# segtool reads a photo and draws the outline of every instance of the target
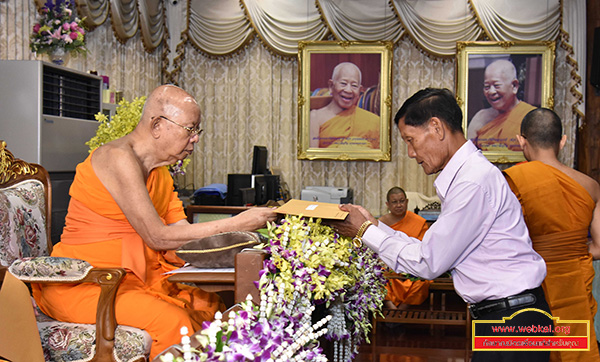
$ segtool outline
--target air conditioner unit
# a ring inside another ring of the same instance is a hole
[[[101,77],[96,76],[41,61],[23,60],[1,60],[0,65],[0,139],[5,140],[15,157],[44,166],[50,172],[74,171],[77,164],[83,161],[89,153],[89,147],[84,144],[95,135],[98,124],[93,115],[101,111]]]

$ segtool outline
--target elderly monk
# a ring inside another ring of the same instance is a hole
[[[192,240],[223,232],[238,230],[254,230],[275,219],[274,211],[267,208],[253,208],[230,219],[197,224],[188,224],[181,202],[174,191],[173,181],[166,167],[190,155],[199,139],[201,114],[198,104],[192,96],[178,87],[165,85],[155,89],[147,99],[139,123],[131,133],[95,149],[85,161],[77,166],[75,178],[70,190],[71,199],[61,240],[54,248],[52,255],[82,259],[98,267],[124,267],[127,272],[116,297],[116,318],[118,324],[136,327],[146,330],[153,339],[150,359],[171,345],[180,342],[179,328],[185,326],[190,330],[199,330],[203,321],[212,320],[215,312],[224,309],[222,301],[216,294],[169,282],[164,273],[176,268],[169,261],[168,252]],[[81,323],[95,323],[97,302],[100,288],[94,285],[46,286],[34,290],[34,297],[43,312],[61,321]]]
[[[543,283],[545,294],[553,315],[563,321],[567,320],[590,321],[590,351],[557,351],[551,353],[551,361],[600,361],[594,330],[594,317],[596,313],[597,305],[592,293],[592,282],[595,274],[592,264],[592,259],[600,257],[600,208],[597,203],[600,198],[600,186],[592,178],[561,163],[557,157],[566,142],[566,136],[562,134],[561,120],[552,110],[540,108],[528,113],[521,123],[521,134],[518,138],[525,157],[530,162],[511,167],[504,172],[510,186],[522,205],[523,213],[535,250],[544,258],[547,268],[547,275]],[[585,325],[569,323],[571,327],[570,336],[587,336]],[[588,249],[588,234],[591,230],[592,242]]]
[[[386,198],[386,203],[389,213],[381,216],[378,220],[391,227],[392,229],[404,232],[407,236],[422,239],[428,227],[425,219],[407,209],[408,203],[408,199],[404,190],[399,187],[392,187],[388,192]],[[419,305],[427,298],[429,287],[431,282],[427,280],[408,280],[390,279],[386,285],[387,293],[384,304],[387,308],[394,309],[404,309],[409,305]]]
[[[517,94],[519,87],[519,83],[515,66],[509,60],[497,60],[486,67],[484,75],[484,94],[491,107],[481,110],[475,114],[468,126],[468,138],[473,140],[477,147],[485,151],[521,151],[520,147],[516,137],[519,131],[521,121],[525,115],[535,107],[518,99]]]
[[[375,149],[380,148],[380,118],[375,114],[356,106],[363,90],[361,70],[354,64],[349,62],[344,62],[337,65],[333,71],[332,77],[328,82],[332,100],[324,107],[311,111],[310,118],[310,147],[326,148],[331,147],[365,147]]]

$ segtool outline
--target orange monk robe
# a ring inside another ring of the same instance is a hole
[[[169,282],[163,273],[177,268],[164,259],[173,253],[158,252],[148,248],[129,223],[121,210],[97,177],[92,167],[91,156],[78,166],[75,179],[70,190],[71,199],[61,242],[55,245],[51,255],[82,259],[97,267],[124,267],[127,273],[118,290],[116,301],[116,318],[118,324],[131,326],[146,330],[153,339],[150,359],[171,345],[179,343],[181,338],[179,331],[184,325],[191,331],[199,330],[203,321],[212,320],[215,312],[225,307],[218,295],[184,285]],[[101,289],[92,283],[73,286],[35,286],[34,297],[43,312],[58,320],[80,323],[95,323],[97,301]],[[166,225],[186,218],[181,202],[173,191],[173,181],[166,167],[160,167],[150,173],[146,185],[151,199],[158,214]]]
[[[597,305],[592,293],[592,282],[595,274],[592,263],[592,256],[588,253],[587,236],[595,204],[589,194],[579,183],[560,171],[539,161],[535,161],[508,168],[504,173],[511,188],[521,203],[525,220],[535,249],[546,261],[547,275],[543,283],[543,288],[553,316],[565,320],[590,320],[590,351],[555,351],[551,353],[551,361],[600,361],[594,328],[594,317],[596,313]],[[584,325],[570,323],[570,336],[586,336],[587,331]]]
[[[405,304],[418,305],[424,302],[428,295],[429,287],[432,281],[422,280],[418,280],[414,281],[408,280],[390,279],[386,287],[388,292],[385,299],[391,301],[397,306],[401,304]],[[401,220],[390,226],[392,229],[401,231],[411,237],[422,239],[428,227],[425,219],[410,211],[407,211],[405,217]]]
[[[380,119],[377,115],[356,106],[352,106],[333,117],[320,126],[319,133],[319,148],[336,147],[366,147],[376,149],[380,149]]]
[[[520,133],[520,129],[521,123],[525,115],[530,111],[537,108],[521,100],[510,112],[501,113],[494,119],[477,131],[477,136],[474,141],[475,145],[484,151],[520,151],[522,150],[515,136]]]

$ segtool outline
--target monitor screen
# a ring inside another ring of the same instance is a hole
[[[255,145],[253,149],[253,156],[252,173],[253,175],[260,174],[270,174],[267,164],[268,160],[268,152],[266,146],[257,146]]]

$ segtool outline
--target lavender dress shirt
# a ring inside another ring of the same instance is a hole
[[[422,242],[403,233],[392,229],[383,223],[368,228],[363,237],[365,244],[378,254],[385,263],[399,273],[405,272],[427,279],[433,279],[450,270],[456,291],[467,302],[473,303],[510,296],[540,286],[546,275],[545,261],[534,250],[523,218],[520,204],[503,177],[500,170],[487,160],[471,141],[467,141],[453,156],[434,182],[437,193],[441,201],[441,213],[436,221],[425,234]]]

